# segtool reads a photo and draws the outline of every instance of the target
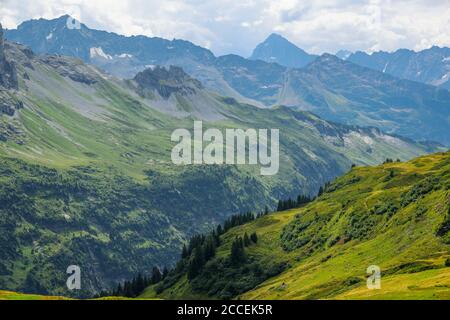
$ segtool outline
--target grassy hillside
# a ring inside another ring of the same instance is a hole
[[[0,288],[54,295],[69,295],[65,287],[66,267],[72,264],[80,265],[84,275],[81,295],[88,296],[141,272],[147,272],[154,264],[161,266],[175,264],[181,244],[194,233],[203,232],[232,214],[248,210],[262,210],[265,205],[274,206],[278,198],[315,192],[321,184],[345,172],[353,164],[377,164],[387,157],[406,159],[432,151],[435,147],[385,134],[376,129],[345,126],[327,122],[309,113],[293,111],[283,107],[267,110],[240,103],[208,91],[178,70],[167,70],[167,79],[160,79],[161,74],[150,70],[134,80],[121,81],[75,59],[61,56],[37,56],[23,46],[7,43],[5,50],[6,57],[16,65],[19,85],[17,90],[0,89],[0,102],[5,105],[0,112],[0,248]],[[174,166],[170,161],[171,147],[170,135],[175,128],[192,128],[194,119],[203,119],[205,128],[281,128],[280,147],[280,172],[275,176],[261,176],[257,166]]]
[[[25,294],[14,292],[8,291],[4,291],[0,290],[0,300],[66,300],[69,298],[54,296],[45,296],[39,295]]]
[[[142,297],[159,297],[171,299],[186,298],[296,299],[450,299],[450,152],[421,157],[405,163],[394,162],[375,167],[357,167],[327,186],[324,194],[314,201],[300,208],[268,215],[249,223],[232,229],[223,235],[215,257],[206,263],[196,278],[188,280],[183,272],[167,289],[167,283],[151,286],[143,293]],[[230,263],[230,247],[236,237],[257,232],[258,242],[245,248],[246,261],[237,264]],[[366,286],[366,270],[371,264],[381,267],[381,290],[369,290]]]

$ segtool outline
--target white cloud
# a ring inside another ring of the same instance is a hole
[[[419,50],[435,45],[450,46],[450,0],[335,0],[307,1],[285,0],[242,0],[238,1],[222,0],[168,0],[164,1],[146,0],[21,0],[0,0],[0,20],[7,28],[14,28],[22,21],[32,18],[55,18],[67,12],[93,28],[102,29],[128,35],[144,34],[144,35],[186,39],[210,48],[217,54],[234,53],[249,55],[256,44],[262,41],[269,33],[277,31],[304,49],[313,53],[334,52],[341,49],[374,51],[379,50],[391,51],[401,47]]]

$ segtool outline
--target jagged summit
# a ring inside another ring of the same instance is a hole
[[[3,60],[4,56],[4,37],[3,30],[1,22],[0,23],[0,61]]]
[[[6,59],[5,50],[5,46],[3,28],[0,22],[0,86],[1,86],[7,89],[18,89],[17,73],[15,68],[13,64]]]
[[[250,59],[255,60],[262,60],[268,62],[273,62],[278,63],[284,66],[298,68],[306,65],[315,59],[315,55],[310,55],[300,48],[299,48],[281,35],[274,33],[272,33],[267,39],[255,48]]]
[[[176,64],[175,60],[181,58],[191,66],[196,62],[206,63],[214,61],[214,56],[211,51],[184,40],[169,40],[156,37],[138,36],[127,36],[105,31],[93,29],[72,17],[68,15],[64,15],[58,18],[50,20],[44,19],[30,20],[22,23],[15,29],[5,31],[7,40],[30,46],[36,54],[56,54],[80,58],[85,62],[97,65],[109,73],[124,79],[132,78],[140,71],[144,70],[149,65],[167,65]]]
[[[160,95],[165,98],[169,98],[171,94],[176,93],[183,95],[195,94],[198,90],[203,89],[203,87],[199,80],[194,79],[184,72],[184,71],[181,67],[173,66],[165,67],[157,66],[155,67],[149,68],[139,73],[135,76],[134,81],[138,84],[140,89],[144,89],[157,90]]]

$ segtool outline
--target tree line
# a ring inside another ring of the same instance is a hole
[[[196,235],[190,239],[188,246],[183,246],[181,257],[183,260],[187,261],[187,276],[190,281],[200,274],[205,264],[215,256],[217,247],[221,244],[220,236],[232,228],[245,224],[256,219],[255,215],[251,212],[246,212],[248,213],[234,215],[227,219],[223,224],[223,226],[219,224],[216,229],[210,232],[207,236],[201,235]]]
[[[120,296],[133,298],[139,296],[148,286],[167,282],[171,282],[185,272],[189,280],[196,278],[202,271],[206,263],[216,256],[217,249],[221,244],[220,236],[233,228],[247,223],[271,213],[267,205],[263,211],[256,214],[249,212],[233,215],[207,234],[197,234],[191,237],[187,243],[182,246],[180,259],[176,266],[170,270],[166,268],[161,272],[158,267],[153,267],[152,272],[148,275],[144,275],[140,273],[131,280],[118,284],[116,288],[111,291],[105,291],[99,294],[98,297],[107,296]],[[258,237],[256,233],[249,234],[245,233],[242,237],[236,237],[233,242],[230,251],[230,259],[233,264],[239,264],[245,262],[245,247],[258,243]],[[296,199],[278,200],[277,211],[282,211],[294,208],[299,207],[316,199],[305,195],[299,195]]]
[[[300,195],[295,199],[289,198],[285,200],[281,200],[281,198],[278,202],[277,209],[278,212],[287,210],[295,208],[297,208],[314,200],[316,198],[314,197],[310,197],[306,195]],[[321,187],[318,196],[320,196],[323,192],[323,187]]]
[[[104,291],[97,295],[96,297],[116,296],[132,298],[138,297],[148,286],[158,283],[166,278],[169,272],[169,270],[165,267],[161,273],[159,267],[154,266],[149,276],[140,273],[131,280],[124,281],[123,283],[119,283],[116,288],[111,291]]]

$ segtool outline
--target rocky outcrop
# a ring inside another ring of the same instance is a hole
[[[61,56],[45,56],[40,60],[44,63],[54,68],[61,76],[70,78],[73,81],[85,84],[90,85],[97,83],[96,75],[88,71],[86,67],[70,58],[65,57]]]
[[[146,69],[135,76],[134,81],[138,84],[140,91],[151,90],[156,90],[162,97],[167,99],[174,93],[182,95],[188,95],[195,94],[199,90],[203,88],[201,83],[197,80],[192,78],[187,74],[186,74],[182,68],[174,66],[167,68],[158,66],[158,67]]]
[[[3,34],[3,29],[0,23],[0,86],[1,86],[7,89],[18,89],[18,85],[17,74],[16,69],[13,63],[8,61],[5,54],[5,46]]]
[[[2,93],[0,90],[0,115],[3,114],[10,116],[14,116],[16,110],[22,109],[24,107],[22,101],[17,100],[17,98],[14,98],[5,92]]]
[[[1,23],[0,24],[0,61],[4,60],[5,59],[4,54],[4,40],[3,29]]]

